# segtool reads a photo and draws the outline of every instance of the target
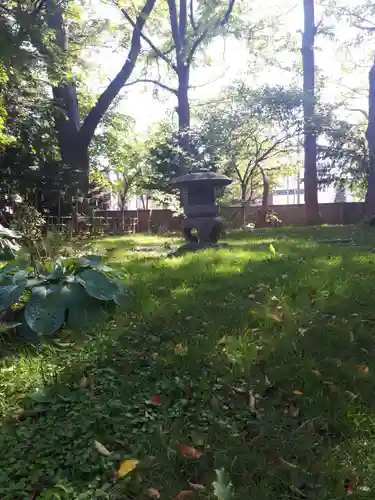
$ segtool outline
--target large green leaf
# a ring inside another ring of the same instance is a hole
[[[131,303],[132,298],[130,292],[128,288],[121,284],[118,284],[117,287],[118,288],[116,293],[114,297],[114,302],[115,300],[116,305],[124,307],[129,307]]]
[[[26,270],[20,270],[13,274],[12,276],[12,280],[14,284],[19,284],[24,283],[25,285],[30,272]]]
[[[30,328],[39,334],[51,334],[58,330],[64,322],[66,307],[66,301],[61,286],[52,285],[48,287],[44,286],[35,287],[32,292],[30,299],[25,308],[25,319]]]
[[[52,272],[49,275],[48,273],[47,279],[52,281],[53,280],[57,281],[61,279],[64,275],[64,266],[60,260],[57,260],[54,265]]]
[[[104,274],[96,270],[86,269],[77,276],[77,280],[83,285],[89,295],[100,300],[113,300],[118,292],[118,288],[117,284],[113,280],[109,278]]]
[[[103,320],[105,316],[101,303],[96,299],[89,295],[81,284],[75,283],[69,283],[64,288],[64,293],[68,310],[68,316],[67,323],[70,328],[83,328]]]
[[[95,267],[95,266],[100,264],[101,262],[101,256],[97,255],[87,255],[79,257],[78,261],[78,265],[81,267],[85,268],[90,267]]]
[[[19,298],[23,295],[25,288],[25,284],[23,281],[19,283],[13,283],[0,285],[0,312],[6,311],[13,303],[17,302]]]

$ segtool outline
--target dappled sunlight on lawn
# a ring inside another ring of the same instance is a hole
[[[71,498],[141,499],[149,486],[158,489],[166,499],[173,498],[191,482],[206,487],[196,498],[208,499],[215,468],[225,467],[235,486],[236,498],[277,500],[295,497],[296,488],[308,498],[326,500],[345,496],[344,481],[351,476],[359,492],[369,490],[369,499],[374,496],[375,474],[375,374],[374,353],[375,310],[373,306],[375,287],[374,256],[350,246],[317,243],[328,236],[330,229],[293,230],[293,238],[288,238],[288,230],[264,231],[228,240],[229,248],[208,250],[176,258],[150,257],[146,252],[136,261],[112,239],[99,242],[103,249],[119,247],[115,265],[123,272],[134,297],[129,311],[119,310],[115,316],[85,334],[79,343],[70,332],[71,347],[39,346],[31,356],[24,353],[4,359],[0,373],[3,426],[0,432],[0,443],[13,459],[1,458],[0,488],[3,500],[15,499],[21,490],[31,495],[37,484],[62,484]],[[140,460],[130,476],[115,482],[110,479],[124,458]],[[24,406],[37,412],[20,422],[13,413]],[[196,459],[182,457],[180,445],[193,446],[198,452]],[[47,401],[38,402],[26,395],[40,387]],[[375,237],[360,233],[358,240],[372,246]],[[111,454],[104,456],[93,442],[102,443]],[[166,243],[164,238],[145,239],[149,241]],[[333,228],[342,236],[346,230]]]

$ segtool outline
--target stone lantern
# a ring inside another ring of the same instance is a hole
[[[190,173],[177,178],[171,182],[172,186],[180,189],[181,193],[181,199],[185,217],[182,222],[184,236],[187,244],[193,247],[199,247],[214,246],[217,242],[223,226],[222,220],[218,216],[218,207],[216,203],[216,198],[219,189],[224,187],[232,182],[228,177],[209,171],[202,170]],[[196,234],[191,233],[195,228]]]

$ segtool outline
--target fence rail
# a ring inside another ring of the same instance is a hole
[[[137,231],[138,219],[135,217],[130,217],[125,215],[105,214],[107,215],[91,216],[84,216],[80,215],[76,217],[68,216],[47,216],[46,219],[47,230],[60,233],[64,233],[69,235],[78,234],[100,235],[101,234],[135,234]]]

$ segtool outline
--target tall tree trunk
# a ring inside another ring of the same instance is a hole
[[[189,155],[191,151],[190,142],[190,107],[188,94],[189,86],[189,67],[182,63],[178,68],[178,89],[177,93],[178,105],[177,109],[178,115],[178,134],[179,146],[182,151],[180,158],[180,167],[182,172],[188,171]]]
[[[317,178],[317,142],[315,128],[315,71],[314,48],[316,29],[315,25],[314,0],[303,0],[304,10],[304,31],[302,39],[302,49],[301,49],[303,65],[303,100],[304,122],[304,182],[306,215],[307,223],[312,225],[319,223],[318,187]]]
[[[88,155],[78,149],[76,142],[78,133],[80,126],[80,118],[76,88],[73,80],[62,79],[60,83],[52,88],[53,99],[55,110],[55,126],[61,157],[63,163],[72,167],[78,174],[77,182],[81,192],[86,192],[88,189]],[[68,36],[65,29],[64,23],[62,6],[55,0],[46,0],[47,22],[50,29],[54,32],[55,36],[54,42],[57,47],[60,58],[65,58],[68,51]],[[56,77],[53,66],[51,72],[52,79],[56,79]],[[66,74],[69,68],[65,68]],[[75,195],[77,189],[73,189]],[[45,50],[48,55],[48,49]]]
[[[136,20],[132,20],[125,10],[123,12],[130,21],[133,28],[129,51],[125,62],[116,76],[102,93],[85,118],[81,127],[76,89],[73,81],[62,80],[60,84],[53,88],[53,95],[56,108],[55,125],[59,142],[62,160],[73,168],[78,174],[78,182],[79,190],[83,193],[87,193],[89,185],[89,155],[88,150],[97,127],[104,115],[127,81],[133,71],[141,49],[141,39],[143,27],[155,4],[156,0],[145,0],[144,5]],[[55,43],[63,57],[68,50],[68,39],[64,24],[62,6],[57,0],[46,0],[46,5],[48,26],[55,33]],[[42,50],[48,54],[48,49],[43,45]]]
[[[241,185],[241,196],[242,216],[242,223],[243,229],[245,229],[246,223],[246,213],[247,191],[246,193],[247,189],[246,183],[242,182]]]
[[[369,72],[369,103],[368,124],[366,134],[369,156],[369,167],[366,194],[363,215],[365,217],[370,217],[374,215],[375,211],[375,60]]]
[[[256,225],[256,227],[264,227],[266,223],[266,218],[268,210],[268,205],[270,186],[269,179],[266,173],[263,168],[259,164],[259,168],[261,172],[263,182],[263,186],[262,203],[261,207],[258,211]]]

